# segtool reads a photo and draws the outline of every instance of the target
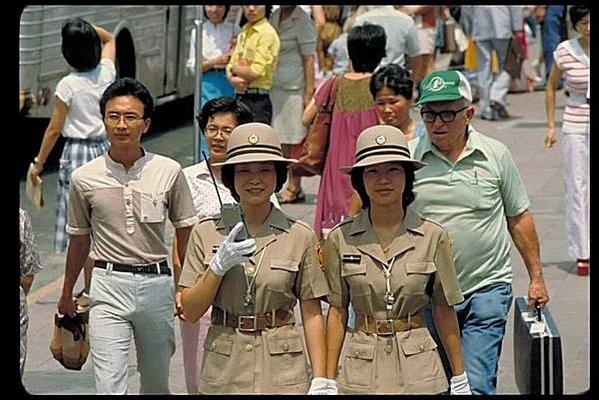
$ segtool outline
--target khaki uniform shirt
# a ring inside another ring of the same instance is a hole
[[[287,310],[292,314],[297,300],[320,298],[329,294],[328,285],[318,258],[318,242],[312,229],[303,222],[292,220],[276,207],[272,207],[269,217],[255,238],[257,247],[249,262],[234,267],[225,274],[212,305],[234,315],[260,315],[277,310]],[[300,334],[293,324],[254,332],[241,332],[236,328],[219,325],[211,325],[205,342],[200,381],[200,393],[306,393],[309,387],[306,354]],[[185,287],[192,287],[206,270],[219,245],[237,221],[224,222],[219,215],[201,220],[192,232],[179,284]],[[243,269],[249,280],[256,276],[253,293],[254,306],[247,309],[243,304],[247,284]]]
[[[331,290],[328,300],[332,306],[346,308],[351,303],[356,313],[380,320],[387,319],[422,317],[424,308],[429,301],[442,305],[453,305],[463,300],[456,277],[450,241],[447,233],[442,227],[430,220],[423,219],[408,208],[398,235],[391,244],[385,255],[372,227],[367,209],[336,226],[329,234],[324,247],[325,269]],[[439,393],[446,390],[447,382],[435,343],[425,326],[387,336],[380,336],[358,330],[349,333],[349,339],[345,349],[339,380],[340,392],[351,393]],[[391,311],[387,313],[385,297],[386,285],[382,263],[386,263],[391,267],[390,288],[395,298]]]
[[[167,215],[175,228],[190,227],[198,221],[188,185],[180,166],[176,161],[156,154],[144,152],[144,156],[136,161],[129,171],[125,171],[124,166],[112,160],[107,153],[76,169],[72,174],[69,195],[67,233],[74,235],[84,235],[93,231],[93,248],[99,260],[128,264],[139,264],[158,261],[168,258],[169,252],[164,233]]]

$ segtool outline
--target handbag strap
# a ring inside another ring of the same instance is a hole
[[[327,113],[331,113],[333,109],[335,102],[337,93],[337,89],[338,79],[339,79],[341,75],[336,75],[330,79],[332,79],[332,81],[330,87],[329,93],[326,101],[321,108],[322,109],[326,111]]]

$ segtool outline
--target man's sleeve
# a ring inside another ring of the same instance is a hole
[[[519,215],[530,207],[530,201],[527,194],[525,186],[515,163],[507,147],[502,154],[499,161],[500,173],[500,190],[504,205],[505,213],[507,217],[511,217]]]
[[[255,54],[250,66],[251,70],[256,74],[261,77],[266,75],[268,70],[275,68],[279,52],[280,44],[278,37],[276,33],[265,33],[259,40],[255,50]]]

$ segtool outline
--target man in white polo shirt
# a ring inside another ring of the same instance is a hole
[[[167,259],[169,251],[164,235],[167,214],[175,229],[180,257],[185,255],[190,232],[197,219],[190,191],[180,165],[172,159],[147,152],[140,146],[141,136],[149,129],[153,107],[152,96],[140,82],[130,78],[117,79],[106,90],[99,102],[110,146],[105,154],[76,169],[72,174],[69,195],[69,208],[67,230],[70,236],[62,294],[58,304],[58,313],[74,315],[76,310],[71,293],[90,248],[90,234],[94,237],[93,245],[97,258],[93,269],[90,293],[90,344],[97,393],[126,394],[128,390],[128,357],[132,337],[135,338],[141,394],[168,393],[169,363],[175,348],[174,323],[174,283]]]

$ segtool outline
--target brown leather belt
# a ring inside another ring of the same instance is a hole
[[[356,328],[366,333],[375,333],[382,336],[388,335],[392,335],[397,332],[404,331],[411,329],[418,328],[423,326],[423,318],[419,315],[411,316],[409,319],[409,323],[407,318],[399,319],[392,319],[378,320],[368,316],[360,314],[356,314]]]
[[[276,310],[274,314],[274,319],[271,312],[263,315],[243,315],[243,316],[227,313],[219,308],[213,307],[211,315],[211,323],[215,325],[222,325],[239,329],[240,331],[247,332],[253,332],[263,330],[266,328],[280,327],[294,323],[293,317],[293,313],[286,310]]]

